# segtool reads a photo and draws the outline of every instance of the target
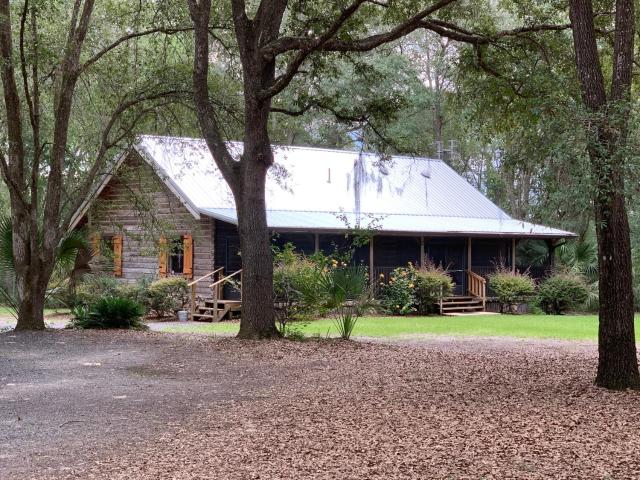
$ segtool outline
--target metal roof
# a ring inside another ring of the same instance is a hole
[[[273,146],[275,164],[269,171],[266,188],[267,220],[270,228],[297,230],[344,230],[357,226],[365,228],[373,227],[382,231],[410,233],[503,235],[532,237],[573,237],[573,233],[513,219],[465,180],[443,161],[439,160],[402,156],[382,158],[378,155],[358,152],[305,147]],[[173,137],[141,136],[135,148],[191,210],[232,223],[237,223],[233,196],[211,156],[204,140]],[[236,156],[242,153],[242,144],[231,142],[228,147]]]

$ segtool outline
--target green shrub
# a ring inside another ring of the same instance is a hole
[[[83,278],[81,283],[76,287],[75,298],[72,303],[75,305],[94,305],[100,298],[107,297],[117,296],[119,288],[121,288],[121,284],[119,280],[113,277],[109,276],[91,274],[87,274]]]
[[[396,315],[404,315],[412,313],[416,311],[416,294],[415,290],[416,278],[416,269],[410,265],[407,267],[398,267],[392,271],[387,282],[384,282],[384,275],[381,274],[379,282],[380,287],[379,298],[382,307],[385,312]]]
[[[500,307],[501,314],[505,312],[505,307],[508,307],[508,312],[516,312],[518,303],[524,302],[531,298],[535,293],[535,283],[527,274],[513,273],[505,269],[499,269],[498,271],[490,275],[488,281],[489,287],[497,297]]]
[[[393,270],[387,283],[382,274],[379,282],[380,287],[379,297],[381,305],[385,312],[396,315],[404,315],[416,312],[422,314],[434,313],[441,297],[449,296],[452,292],[455,285],[452,279],[443,268],[428,264],[420,268],[415,267],[410,263],[405,267],[399,267]]]
[[[130,299],[121,297],[114,296],[99,299],[95,304],[90,306],[84,305],[77,305],[72,311],[73,318],[70,325],[74,328],[91,329],[146,329],[147,327],[142,323],[141,318],[144,314],[144,307],[140,304]]]
[[[153,282],[148,286],[147,290],[149,301],[149,309],[154,312],[157,316],[161,317],[174,314],[185,307],[189,301],[189,291],[188,282],[183,278],[176,277],[172,278],[164,278]]]
[[[552,276],[543,281],[540,285],[537,298],[538,303],[545,313],[550,314],[562,314],[583,304],[589,295],[589,290],[583,278],[577,275],[561,273]]]
[[[66,302],[66,305],[71,308],[75,306],[82,305],[86,306],[95,305],[101,298],[110,297],[124,297],[135,301],[143,306],[145,310],[149,310],[149,299],[148,288],[150,284],[150,280],[146,278],[141,279],[135,282],[124,282],[113,277],[101,275],[87,274],[76,287],[75,292],[69,292]]]
[[[116,289],[115,295],[133,300],[142,305],[146,311],[150,311],[150,298],[148,289],[152,282],[149,278],[143,278],[135,282],[120,282]]]
[[[287,244],[282,251],[275,252],[274,259],[274,300],[277,307],[277,317],[281,334],[288,337],[294,335],[293,326],[301,325],[312,316],[321,312],[324,295],[321,286],[321,276],[324,268],[323,263],[315,261],[295,252],[291,244]]]
[[[452,279],[443,268],[428,264],[414,272],[414,284],[415,306],[418,313],[423,314],[435,313],[441,298],[449,296],[453,292],[454,284]]]

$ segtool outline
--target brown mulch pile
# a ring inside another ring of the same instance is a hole
[[[210,344],[236,360],[234,365],[250,379],[254,368],[265,381],[251,396],[217,405],[203,405],[201,411],[142,444],[126,444],[95,457],[92,466],[58,472],[54,478],[147,479],[285,479],[516,478],[520,479],[555,478],[640,478],[640,398],[637,392],[608,392],[592,386],[596,356],[596,346],[556,342],[535,342],[451,339],[408,345],[391,345],[333,341],[309,342],[244,342],[217,339]]]

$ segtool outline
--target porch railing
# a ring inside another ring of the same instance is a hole
[[[482,299],[483,309],[485,308],[486,304],[486,299],[487,295],[486,288],[486,279],[482,276],[471,270],[467,270],[467,283],[468,293],[472,296]]]
[[[223,271],[223,266],[198,278],[187,284],[190,289],[190,310],[191,318],[193,321],[196,308],[196,291],[198,283],[202,282],[209,279],[214,278],[216,274]]]
[[[242,268],[233,273],[226,276],[224,276],[210,285],[209,286],[212,290],[214,296],[214,300],[220,299],[223,286],[227,282],[232,278],[240,275],[240,300],[242,300]]]

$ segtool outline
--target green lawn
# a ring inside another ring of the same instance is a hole
[[[44,308],[44,316],[58,314],[68,314],[70,309],[60,308],[56,309]],[[12,316],[14,312],[8,307],[0,306],[0,316]]]
[[[544,315],[496,315],[452,317],[366,317],[359,320],[354,332],[355,336],[388,337],[417,334],[476,336],[498,336],[528,338],[549,338],[575,340],[597,340],[597,315],[587,315],[548,316]],[[188,324],[166,329],[172,332],[219,334],[237,333],[239,324],[222,322],[217,324]],[[307,336],[336,336],[336,329],[331,319],[320,319],[306,325],[300,329]],[[636,333],[640,330],[636,316]]]

